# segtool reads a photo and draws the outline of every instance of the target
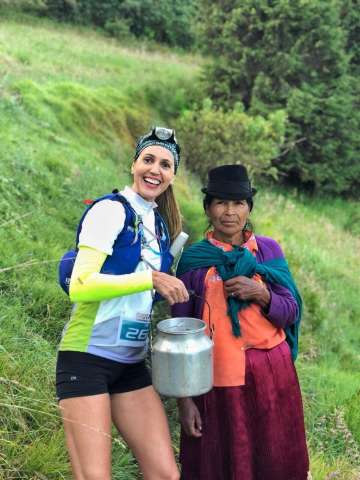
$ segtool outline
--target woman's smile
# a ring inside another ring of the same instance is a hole
[[[145,199],[149,201],[153,201],[168,188],[175,175],[174,158],[171,152],[165,148],[157,145],[152,145],[143,150],[132,166],[133,182],[133,190],[143,197]]]
[[[138,192],[143,196],[148,194],[146,192],[145,194],[145,189],[148,190],[150,195],[152,195],[159,196],[156,192],[161,184],[162,183],[160,179],[153,176],[145,175],[142,179],[143,183],[145,184],[143,189],[139,190],[143,192],[142,193]]]
[[[156,187],[156,186],[160,185],[161,181],[157,178],[152,177],[148,176],[145,176],[144,179],[145,182],[151,185]]]

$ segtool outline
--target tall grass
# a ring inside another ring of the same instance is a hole
[[[70,475],[53,385],[56,346],[71,306],[56,284],[56,262],[63,251],[73,245],[75,228],[83,208],[82,199],[97,196],[127,183],[134,138],[156,121],[169,121],[176,126],[176,116],[187,107],[199,70],[195,58],[121,46],[93,31],[68,27],[29,17],[14,18],[8,16],[0,18],[0,373],[0,479],[68,479]],[[312,475],[315,480],[330,478],[353,480],[359,478],[360,412],[360,364],[359,232],[358,203],[350,204],[340,200],[314,201],[290,192],[277,192],[264,188],[257,194],[254,219],[257,231],[280,240],[305,299],[305,312],[302,330],[300,355],[297,366],[304,394],[306,421],[312,460]],[[194,239],[201,237],[207,223],[202,213],[199,182],[181,167],[175,186],[188,229]],[[130,452],[114,432],[113,476],[118,479],[134,479],[138,477],[136,464]],[[176,452],[178,448],[178,432],[174,402],[170,399],[167,404]]]
[[[147,130],[153,122],[173,117],[186,106],[185,92],[198,71],[191,58],[178,57],[122,47],[93,32],[61,27],[45,21],[19,21],[8,17],[0,21],[0,253],[0,479],[52,479],[71,478],[54,391],[54,368],[57,343],[69,313],[70,303],[57,286],[56,273],[57,261],[64,250],[73,245],[75,228],[84,206],[82,200],[100,195],[129,182],[129,170],[135,137]],[[136,479],[138,470],[130,453],[114,433],[114,478]],[[187,192],[183,179],[179,178],[178,183]]]
[[[315,201],[290,193],[283,194],[260,191],[255,207],[255,222],[258,230],[278,240],[284,248],[291,267],[304,297],[304,315],[301,334],[300,355],[297,366],[304,397],[308,441],[313,455],[312,470],[314,479],[323,479],[332,473],[337,475],[329,478],[358,478],[360,461],[359,420],[360,400],[360,308],[359,283],[360,259],[358,253],[360,245],[360,237],[350,232],[342,220],[355,206],[344,201],[319,200]]]

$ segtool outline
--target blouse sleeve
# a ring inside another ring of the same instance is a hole
[[[265,312],[266,317],[278,328],[286,328],[296,321],[298,314],[298,306],[294,297],[288,289],[278,284],[268,283],[266,284],[270,292],[271,298],[270,303]],[[284,254],[279,244],[274,239],[267,237],[259,237],[258,245],[261,247],[261,260],[262,262],[276,258],[285,258]]]
[[[187,290],[190,291],[189,301],[184,303],[180,303],[174,304],[171,308],[171,312],[173,317],[194,317],[195,301],[195,297],[191,293],[192,289],[191,272],[189,272],[177,277],[182,280]]]
[[[266,316],[277,328],[286,328],[295,322],[298,314],[298,307],[296,302],[290,291],[284,287],[276,284],[267,284],[271,297]]]

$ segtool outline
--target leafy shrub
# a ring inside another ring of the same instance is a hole
[[[343,27],[347,33],[347,42],[346,47],[347,51],[350,55],[350,63],[353,74],[359,75],[360,71],[360,5],[359,0],[341,0],[341,20]]]
[[[359,62],[359,52],[355,42],[359,37],[358,19],[359,15],[358,1],[340,0],[330,2],[326,0],[269,2],[265,0],[231,0],[227,2],[218,1],[202,0],[202,20],[203,44],[214,59],[205,69],[205,95],[210,95],[217,106],[231,109],[239,101],[250,115],[265,115],[280,108],[286,110],[289,121],[286,132],[286,143],[292,147],[273,164],[293,183],[329,193],[343,193],[358,194],[360,171],[360,163],[356,161],[360,147],[358,133],[360,126],[358,79],[354,76]]]
[[[77,0],[44,0],[47,8],[47,13],[51,16],[55,17],[60,20],[74,20],[75,18],[77,7]]]
[[[185,159],[189,167],[204,179],[209,168],[228,163],[240,163],[246,165],[251,176],[257,176],[261,174],[268,176],[276,177],[277,171],[271,164],[271,159],[278,154],[281,143],[282,145],[285,126],[285,117],[284,112],[278,111],[271,114],[268,119],[258,116],[251,117],[242,111],[239,107],[227,112],[213,107],[210,101],[206,101],[201,110],[187,111],[181,118],[179,124]]]
[[[105,29],[116,37],[123,39],[126,35],[128,27],[130,33],[138,37],[143,37],[173,46],[177,45],[184,48],[190,47],[194,41],[192,26],[195,10],[195,0],[108,0],[100,2],[96,0],[44,0],[48,8],[48,13],[56,18],[85,24],[94,24]]]
[[[105,23],[104,27],[105,31],[109,33],[112,37],[116,38],[119,40],[129,40],[132,36],[130,29],[129,23],[126,20],[122,19],[112,19],[114,20],[109,20]]]
[[[123,0],[118,7],[118,12],[121,17],[126,19],[130,24],[131,32],[138,37],[145,36],[156,41],[168,44],[172,46],[178,45],[184,47],[189,47],[193,42],[193,36],[191,30],[191,26],[194,9],[194,2],[191,0]]]
[[[45,10],[46,6],[45,4],[45,0],[0,0],[0,7],[10,7],[14,9],[18,9],[28,11],[41,11]]]

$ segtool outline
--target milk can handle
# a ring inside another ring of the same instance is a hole
[[[212,324],[211,319],[211,308],[209,303],[206,299],[205,297],[196,294],[194,290],[190,289],[188,289],[188,294],[198,298],[204,301],[208,308],[209,314],[209,332],[210,332],[209,336],[212,341],[214,334],[215,330],[215,326]],[[150,350],[151,352],[152,350],[152,338],[151,327],[149,330]]]
[[[192,289],[188,289],[189,296],[190,295],[191,295],[200,299],[203,300],[206,305],[207,305],[209,314],[209,325],[210,339],[212,339],[214,334],[215,328],[215,327],[211,321],[211,310],[209,302],[207,301],[205,297],[198,295],[194,292],[196,291]]]

